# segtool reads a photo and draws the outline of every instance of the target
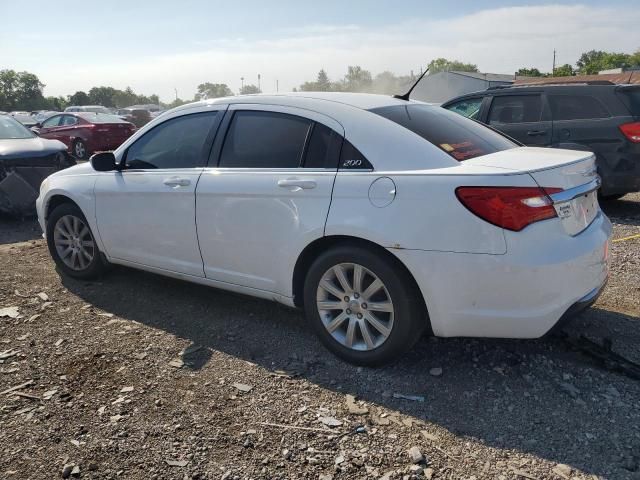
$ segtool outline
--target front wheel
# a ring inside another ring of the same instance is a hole
[[[406,273],[396,264],[383,255],[376,254],[366,249],[353,246],[337,247],[322,254],[310,268],[305,281],[304,303],[306,316],[324,345],[337,356],[351,363],[368,366],[375,366],[390,362],[409,350],[420,337],[426,324],[426,316],[417,289]]]
[[[75,278],[88,279],[97,277],[105,271],[106,264],[101,255],[87,221],[79,208],[75,204],[65,203],[55,208],[47,220],[46,229],[47,242],[50,253],[56,264],[65,274]]]

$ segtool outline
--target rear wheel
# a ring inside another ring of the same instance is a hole
[[[386,258],[362,248],[347,246],[335,248],[324,253],[313,263],[306,277],[304,301],[306,315],[324,345],[337,356],[351,363],[370,366],[380,365],[391,361],[410,349],[420,337],[425,327],[425,314],[414,285],[403,271]]]
[[[81,140],[79,139],[74,141],[73,146],[73,154],[76,158],[84,160],[88,157],[88,152],[86,144]]]
[[[75,204],[65,203],[55,208],[47,220],[46,230],[47,242],[50,253],[56,264],[64,273],[72,277],[86,279],[98,277],[105,270],[106,262],[103,260],[87,221],[79,208]]]

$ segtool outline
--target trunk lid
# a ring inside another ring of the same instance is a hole
[[[538,185],[548,193],[565,230],[571,236],[577,235],[589,226],[600,211],[597,198],[597,189],[600,183],[595,164],[595,156],[592,152],[543,148],[521,147],[467,160],[465,163],[508,170],[514,173],[528,173]]]

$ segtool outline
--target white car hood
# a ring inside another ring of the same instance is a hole
[[[95,171],[89,162],[84,162],[54,173],[49,177],[56,177],[73,176],[91,174],[95,174],[99,173]]]

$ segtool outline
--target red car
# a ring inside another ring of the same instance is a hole
[[[38,135],[44,138],[59,140],[67,146],[71,154],[79,159],[87,159],[92,152],[114,150],[136,131],[136,126],[114,115],[89,112],[79,112],[75,113],[61,113],[48,118],[41,123],[38,128]]]

